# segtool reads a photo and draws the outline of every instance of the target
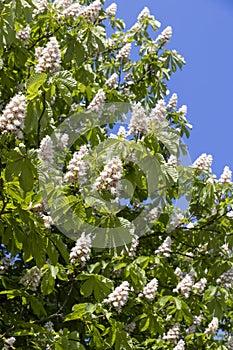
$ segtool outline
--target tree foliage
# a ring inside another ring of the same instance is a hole
[[[218,181],[211,171],[211,157],[204,154],[192,165],[183,167],[181,159],[188,152],[180,140],[188,136],[191,127],[186,118],[186,106],[177,107],[176,95],[168,96],[167,84],[173,74],[185,64],[184,58],[175,50],[166,49],[166,45],[171,36],[171,28],[167,27],[158,35],[160,24],[146,8],[141,12],[135,25],[126,30],[124,22],[115,16],[116,5],[107,8],[99,1],[68,1],[5,0],[0,3],[0,217],[0,342],[3,349],[116,349],[231,349],[233,283],[232,232],[233,225],[231,172],[227,166]],[[175,202],[180,199],[188,204],[183,212]],[[130,114],[129,133],[123,128]],[[74,131],[78,127],[82,132],[75,136]]]

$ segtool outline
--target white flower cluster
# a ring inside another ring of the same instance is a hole
[[[182,115],[186,116],[187,112],[187,105],[183,105],[179,108],[178,113],[184,114]]]
[[[89,20],[87,21],[94,22],[98,16],[100,9],[101,11],[102,5],[100,0],[95,0],[93,3],[86,7],[82,10],[81,14]]]
[[[176,110],[178,101],[178,98],[176,93],[173,93],[173,94],[170,99],[167,105],[167,109],[168,108],[172,110]]]
[[[148,130],[148,120],[144,109],[141,103],[136,103],[132,108],[132,115],[129,126],[129,134],[135,134],[133,133],[143,134],[147,134]]]
[[[118,137],[126,139],[127,135],[127,132],[124,126],[120,126],[117,134]]]
[[[157,219],[158,217],[158,209],[159,208],[155,207],[153,208],[149,211],[148,216],[147,214],[148,219],[152,221]]]
[[[219,182],[220,183],[224,184],[225,183],[229,184],[230,182],[231,184],[232,176],[232,172],[228,166],[226,166],[225,165],[224,170],[220,177]]]
[[[60,146],[62,148],[66,148],[68,146],[69,136],[69,135],[65,133],[61,134],[59,133],[57,136],[57,140],[58,146]]]
[[[144,288],[142,292],[137,296],[142,297],[144,297],[149,300],[153,300],[155,297],[156,292],[158,288],[158,280],[155,278],[153,278]]]
[[[41,275],[42,274],[40,269],[35,266],[34,266],[21,278],[20,283],[24,285],[25,287],[29,287],[32,291],[36,291],[38,286],[39,286]]]
[[[65,17],[72,17],[73,19],[77,19],[77,17],[81,14],[82,8],[82,6],[77,2],[78,3],[74,3],[70,5],[70,6],[66,8],[62,11],[62,15]]]
[[[186,330],[187,334],[191,334],[195,333],[198,326],[200,325],[204,318],[203,315],[198,315],[200,316],[194,316],[193,318],[193,322],[191,326]]]
[[[25,28],[17,32],[16,37],[17,38],[24,41],[25,44],[30,37],[30,34],[31,30],[29,25],[28,24]]]
[[[122,173],[123,169],[122,163],[119,157],[115,157],[107,163],[104,167],[103,171],[101,172],[99,177],[96,180],[93,186],[95,190],[105,190],[109,191],[112,195],[117,195],[121,187],[121,185],[120,181],[122,177]]]
[[[4,342],[4,346],[2,350],[8,350],[12,349],[13,346],[16,340],[15,337],[9,337],[11,338],[7,338]]]
[[[45,12],[45,11],[48,7],[48,0],[40,0],[38,4],[37,5],[36,4],[37,8],[33,10],[33,18],[37,16],[37,15],[42,13]]]
[[[227,340],[226,346],[228,348],[226,349],[233,350],[233,337],[231,336],[229,336]]]
[[[167,334],[164,334],[163,336],[163,340],[167,340],[167,341],[176,343],[179,338],[180,329],[180,325],[179,324],[175,324],[172,328],[168,330]]]
[[[103,300],[103,303],[112,304],[113,306],[117,311],[119,313],[121,312],[122,308],[125,304],[127,302],[130,288],[129,289],[129,284],[127,281],[123,281],[120,286],[116,287],[115,289],[107,298]]]
[[[49,321],[47,322],[46,322],[44,326],[47,330],[49,332],[55,331],[54,330],[54,326],[53,322]]]
[[[227,288],[231,288],[233,284],[233,268],[230,269],[221,275],[219,279],[217,279],[217,283],[220,283],[223,287]]]
[[[180,279],[183,279],[185,275],[185,273],[178,267],[177,267],[174,272]]]
[[[177,166],[178,164],[178,160],[176,156],[172,154],[171,154],[167,161],[167,164],[173,166]]]
[[[24,127],[24,121],[26,113],[26,99],[24,95],[20,93],[16,95],[15,95],[6,106],[1,116],[0,117],[0,129],[4,133],[11,133],[19,138],[22,138],[22,133],[21,129],[25,128]]]
[[[116,59],[128,60],[130,56],[131,48],[132,47],[131,43],[128,43],[124,45],[120,50],[116,56]]]
[[[157,36],[156,42],[161,41],[159,42],[166,43],[171,39],[172,33],[172,28],[173,27],[169,26],[167,27],[166,27],[158,37]]]
[[[47,228],[51,228],[51,225],[55,224],[54,223],[52,217],[48,215],[42,215],[42,218],[44,222],[44,226]]]
[[[193,167],[199,170],[208,171],[209,171],[210,168],[212,164],[213,159],[212,155],[208,155],[205,153],[203,153],[197,158],[193,164]]]
[[[157,254],[161,253],[163,256],[168,257],[169,257],[171,253],[171,249],[172,241],[170,236],[168,236],[164,241],[158,248],[155,252],[155,254]]]
[[[110,88],[114,88],[117,84],[118,76],[116,73],[113,73],[106,82],[106,86]]]
[[[5,257],[1,259],[0,264],[0,275],[4,274],[10,266],[13,259],[11,258]]]
[[[213,317],[212,321],[210,322],[208,326],[205,330],[204,333],[209,334],[215,335],[218,330],[219,324],[218,318],[217,317]]]
[[[102,111],[105,98],[105,94],[103,90],[104,89],[100,89],[89,105],[87,109],[98,114],[100,114]]]
[[[193,285],[193,278],[190,274],[186,274],[186,276],[180,281],[175,289],[173,289],[173,292],[181,293],[186,298],[188,298],[192,287]]]
[[[135,256],[137,248],[139,244],[139,240],[137,238],[133,238],[132,241],[130,249],[128,253],[128,255],[131,259]]]
[[[70,256],[70,260],[71,264],[76,264],[74,263],[81,262],[79,263],[84,264],[90,259],[91,245],[92,241],[91,239],[91,235],[85,235],[85,232],[83,232],[80,238],[77,239],[75,246],[71,249]]]
[[[181,339],[180,339],[176,346],[175,346],[173,350],[185,350],[185,341]]]
[[[82,145],[77,152],[74,153],[73,157],[70,161],[68,167],[68,172],[66,173],[64,178],[66,182],[72,183],[76,182],[83,183],[85,180],[86,173],[87,167],[87,162],[82,159],[88,154],[88,149],[86,145]]]
[[[150,15],[150,9],[149,11],[148,7],[144,7],[144,8],[140,13],[137,18],[137,19],[139,22],[145,18],[148,18]]]
[[[150,114],[150,119],[152,122],[157,121],[159,124],[159,122],[163,122],[165,119],[167,114],[166,105],[165,101],[162,99],[160,99],[157,103],[154,109],[153,108]]]
[[[201,278],[200,280],[193,285],[193,289],[194,289],[200,293],[202,293],[203,292],[205,288],[207,283],[207,279],[205,278]]]
[[[61,55],[59,45],[57,41],[56,37],[51,37],[49,41],[43,49],[41,51],[41,48],[37,49],[35,56],[38,56],[39,53],[40,55],[38,58],[38,62],[35,67],[35,72],[38,73],[42,73],[46,71],[48,71],[52,74],[60,70],[61,59]]]
[[[105,11],[106,13],[109,17],[115,16],[117,11],[117,4],[115,3],[112,3],[110,6],[109,5]]]
[[[124,328],[127,333],[131,333],[134,332],[134,331],[136,327],[136,323],[135,322],[131,322],[131,323],[125,325]]]
[[[38,150],[38,154],[39,158],[49,166],[51,166],[54,160],[54,149],[53,142],[50,136],[48,135],[47,135],[41,140],[39,149]]]

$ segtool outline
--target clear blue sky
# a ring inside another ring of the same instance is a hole
[[[194,125],[188,142],[190,155],[193,160],[205,152],[213,155],[214,159],[212,169],[217,175],[221,174],[224,166],[228,164],[233,171],[233,53],[233,1],[229,0],[106,0],[106,6],[115,1],[118,5],[117,16],[125,20],[128,28],[135,23],[139,13],[146,5],[152,13],[161,23],[161,30],[170,24],[173,29],[173,36],[168,48],[175,49],[185,57],[187,63],[181,72],[174,74],[169,85],[169,91],[178,93],[180,105],[187,104],[188,108],[188,119]]]

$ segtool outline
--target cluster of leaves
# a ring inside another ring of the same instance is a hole
[[[30,0],[5,0],[0,3],[0,105],[2,111],[12,97],[21,91],[27,98],[27,108],[22,140],[9,133],[0,132],[0,256],[1,260],[0,281],[0,345],[8,349],[7,340],[11,337],[17,339],[11,347],[18,349],[173,349],[176,345],[162,337],[175,324],[181,325],[178,339],[183,339],[189,349],[227,349],[226,338],[232,334],[232,288],[220,283],[222,274],[232,268],[233,258],[231,253],[233,221],[231,213],[233,203],[231,183],[222,184],[212,178],[210,170],[200,171],[191,167],[173,166],[166,163],[171,153],[177,153],[180,136],[189,136],[190,125],[182,113],[168,110],[166,120],[144,137],[137,135],[129,140],[110,138],[106,129],[109,125],[98,126],[87,123],[88,131],[78,138],[69,151],[64,170],[75,151],[85,144],[95,151],[88,164],[98,164],[98,159],[106,157],[110,149],[123,159],[132,151],[146,157],[145,149],[153,155],[154,163],[150,163],[150,169],[162,175],[165,190],[161,189],[160,180],[149,174],[147,178],[140,168],[131,161],[124,163],[124,179],[131,183],[134,192],[129,207],[109,215],[103,201],[85,200],[79,186],[62,185],[63,199],[53,212],[54,220],[62,219],[69,208],[94,227],[116,226],[122,223],[125,235],[132,236],[133,220],[144,210],[148,215],[150,200],[157,198],[159,210],[157,217],[149,219],[138,239],[139,243],[133,257],[129,254],[131,242],[117,248],[92,249],[88,263],[70,263],[69,255],[74,242],[59,231],[55,225],[45,225],[44,216],[49,216],[40,189],[39,174],[44,173],[37,152],[43,138],[50,134],[75,112],[82,113],[102,88],[107,102],[122,103],[140,103],[148,110],[167,94],[167,82],[173,73],[184,64],[184,59],[174,50],[164,49],[165,42],[155,42],[148,33],[159,29],[159,22],[150,15],[141,18],[138,25],[126,30],[123,21],[107,14],[102,8],[93,22],[83,15],[72,17],[62,16],[52,2],[40,13],[34,15],[40,1]],[[61,57],[61,70],[55,73],[46,70],[42,73],[34,73],[37,62],[34,51],[39,47],[45,47],[51,37],[56,37],[60,47]],[[176,267],[192,275],[195,282],[206,277],[207,285],[203,292],[191,288],[188,297],[174,290],[180,281],[175,271]],[[120,313],[111,305],[103,302],[122,281],[129,281],[130,289],[127,302]],[[174,201],[185,194],[190,204],[178,223],[171,225],[177,214]],[[139,296],[146,284],[154,278],[158,279],[158,289],[153,300]],[[128,43],[132,43],[138,59],[134,61],[116,58],[120,49]],[[223,335],[215,336],[204,331],[215,316]],[[61,190],[48,183],[46,190],[48,203],[54,203]],[[155,253],[167,237],[171,237],[172,244],[170,253]],[[194,316],[203,315],[203,321],[191,335],[187,330],[193,323]],[[17,31],[30,26],[30,35],[26,41],[17,36]],[[118,74],[118,81],[115,87],[106,86],[106,81],[112,73]],[[158,197],[148,199],[148,187],[155,182]],[[26,273],[32,279],[27,283],[23,283]],[[83,5],[88,6],[91,1],[83,1]],[[11,263],[5,264],[4,259],[9,259]],[[108,37],[106,29],[113,34]],[[130,81],[123,78],[130,75]],[[77,232],[81,230],[77,223]]]

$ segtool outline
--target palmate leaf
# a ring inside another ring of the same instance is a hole
[[[71,90],[76,88],[77,86],[77,81],[72,77],[72,73],[69,71],[60,71],[54,75],[54,81],[58,86],[62,85],[60,86],[64,85]]]

